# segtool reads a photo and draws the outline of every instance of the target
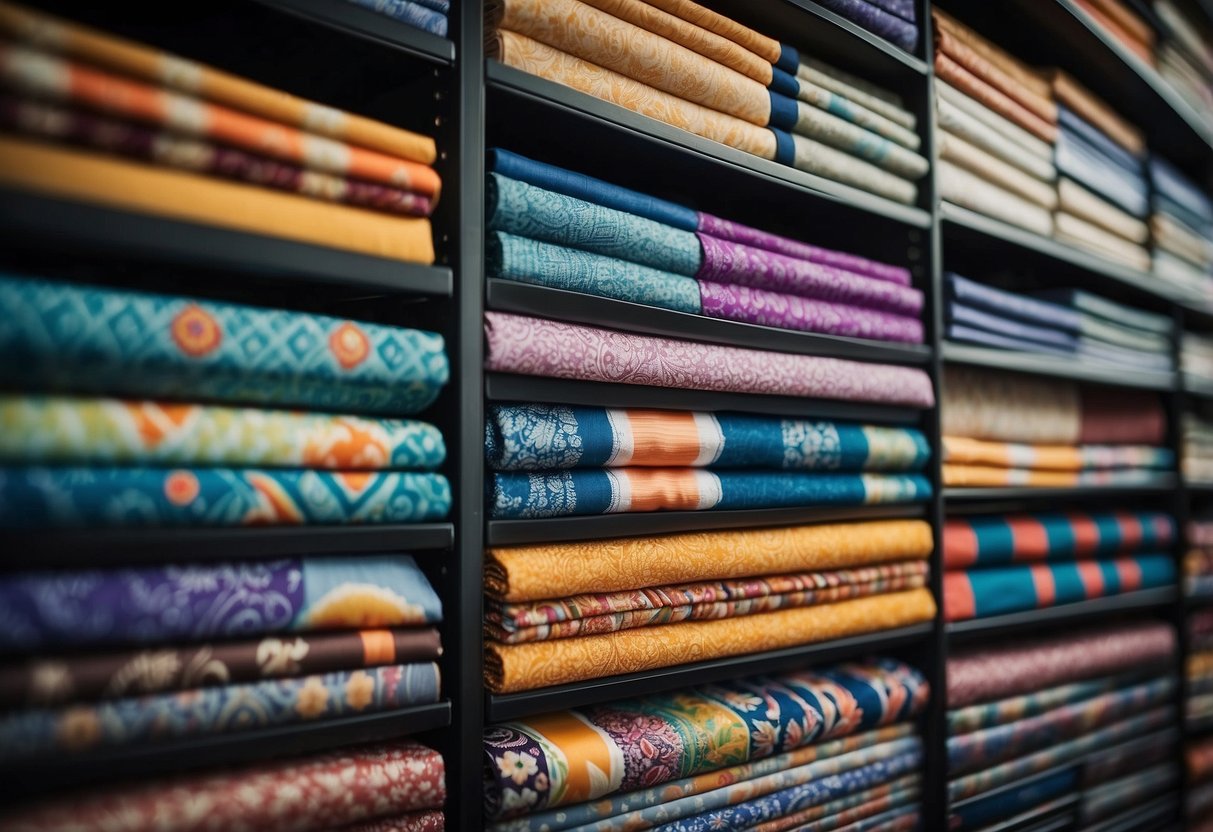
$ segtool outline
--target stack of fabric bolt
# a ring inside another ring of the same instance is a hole
[[[1195,731],[1204,731],[1213,725],[1213,609],[1201,609],[1188,617],[1189,645],[1186,661],[1187,695],[1185,718],[1188,727]]]
[[[448,35],[448,17],[450,10],[450,0],[347,0],[357,5],[372,10],[410,26],[443,37]]]
[[[445,458],[444,438],[432,424],[400,417],[428,408],[448,379],[449,365],[441,335],[281,310],[68,284],[43,279],[0,275],[0,304],[5,310],[0,346],[6,357],[0,376],[12,392],[0,400],[0,527],[198,526],[401,523],[442,520],[449,512],[451,495],[448,479],[435,471]]]
[[[486,423],[486,460],[492,473],[490,515],[494,519],[525,519],[665,510],[704,511],[918,502],[929,500],[932,487],[921,472],[931,453],[925,436],[918,430],[739,414],[521,404],[493,406]]]
[[[1064,72],[1056,70],[1052,80],[1053,93],[1058,103],[1059,124],[1055,160],[1058,171],[1058,209],[1054,216],[1054,231],[1056,239],[1141,271],[1149,271],[1150,257],[1145,245],[1149,236],[1144,221],[1150,211],[1145,174],[1146,143],[1141,132]]]
[[[918,41],[917,9],[914,0],[820,0],[820,5],[832,10],[862,27],[908,51],[913,51]]]
[[[1175,565],[1168,550],[1175,538],[1174,518],[1158,512],[1124,513],[1005,515],[948,518],[944,533],[944,603],[946,620],[957,621],[1013,613],[1175,583]]]
[[[552,713],[490,727],[485,734],[486,812],[491,832],[660,829],[666,832],[729,829],[832,829],[869,819],[864,829],[908,830],[918,828],[918,797],[921,787],[922,745],[910,720],[925,708],[930,689],[920,672],[895,660],[882,659],[825,669],[723,683],[576,710]]]
[[[1153,244],[1153,269],[1155,276],[1206,300],[1213,298],[1213,204],[1205,193],[1181,172],[1161,157],[1155,156],[1150,161],[1150,171],[1153,188],[1152,214],[1150,220]]]
[[[1184,589],[1186,595],[1194,597],[1213,597],[1213,520],[1206,518],[1193,518],[1188,524],[1186,541],[1189,547],[1184,559]]]
[[[506,693],[720,657],[765,651],[929,621],[936,608],[927,586],[927,560],[933,548],[929,524],[907,520],[635,537],[587,542],[489,548],[486,554],[486,684],[493,692]]]
[[[1148,23],[1122,0],[1075,0],[1075,5],[1082,9],[1093,22],[1106,33],[1147,63],[1153,64],[1157,35]]]
[[[1016,351],[1073,357],[1083,361],[1142,371],[1169,371],[1173,369],[1170,337],[1173,324],[1169,318],[1116,303],[1099,296],[1077,290],[1049,290],[1028,295],[1006,291],[970,280],[954,273],[945,273],[947,330],[947,340]]]
[[[1199,113],[1206,114],[1213,105],[1213,50],[1209,45],[1208,25],[1199,22],[1178,5],[1170,0],[1154,0],[1153,9],[1164,25],[1164,34],[1157,48],[1157,63],[1160,75]]]
[[[397,259],[430,263],[435,259],[429,216],[439,195],[440,179],[432,167],[437,149],[430,138],[316,104],[175,56],[5,2],[0,6],[0,126],[10,134],[0,137],[0,185],[43,194]]]
[[[1186,827],[1194,832],[1208,832],[1213,829],[1213,739],[1206,739],[1189,743],[1184,754],[1189,784],[1186,812],[1189,825]]]
[[[1183,414],[1182,421],[1182,471],[1185,482],[1205,484],[1213,482],[1213,418],[1205,411],[1190,411]]]
[[[1057,137],[1057,108],[1049,83],[1035,71],[945,13],[933,9],[936,40],[935,62],[940,138],[939,188],[944,200],[1047,236],[1053,232],[1052,210],[1057,206],[1053,145]]]
[[[1162,404],[1155,394],[1081,386],[1067,382],[951,365],[945,367],[942,412],[944,485],[962,487],[990,487],[1013,486],[1062,487],[1093,485],[1153,485],[1168,481],[1175,464],[1172,452],[1163,446],[1167,426]]]
[[[490,55],[512,66],[737,149],[908,204],[918,200],[916,181],[925,175],[930,165],[920,151],[915,119],[897,95],[809,58],[802,60],[795,49],[688,0],[494,0],[489,5]]]
[[[105,829],[111,832],[207,832],[218,829],[256,829],[262,832],[440,832],[444,829],[445,775],[443,758],[435,751],[412,741],[405,741],[278,761],[259,766],[109,787],[20,808],[6,807],[5,828],[27,832],[60,832],[64,830]]]
[[[689,313],[780,328],[921,344],[923,294],[910,286],[910,270],[774,235],[502,150],[489,153],[486,215],[488,276],[555,287]]]
[[[1161,623],[1123,625],[992,647],[988,645],[958,650],[948,658],[948,734],[950,829],[977,829],[1013,818],[1025,820],[1054,808],[1057,800],[1077,791],[1082,794],[1081,813],[1085,822],[1126,809],[1176,783],[1178,774],[1169,760],[1177,740],[1173,697],[1177,684],[1170,666],[1175,648],[1175,631]]]
[[[1181,366],[1187,380],[1201,383],[1213,384],[1213,336],[1188,331],[1184,333],[1181,342]]]

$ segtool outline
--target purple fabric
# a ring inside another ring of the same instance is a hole
[[[820,4],[872,32],[881,36],[908,51],[913,50],[918,39],[918,29],[916,25],[881,9],[876,3],[863,0],[817,0]]]
[[[721,239],[697,231],[702,249],[703,261],[695,277],[700,280],[743,285],[799,295],[819,300],[836,301],[900,314],[919,315],[923,306],[922,291],[881,280],[875,280],[848,271]]]
[[[856,255],[818,247],[703,213],[698,213],[698,230],[717,239],[739,243],[772,252],[846,270],[860,275],[883,280],[906,286],[911,285],[911,274],[909,269],[875,261]]]
[[[700,281],[701,306],[703,314],[712,317],[779,328],[908,343],[923,343],[923,325],[919,319],[854,306],[805,299],[798,296],[731,284]]]
[[[1078,339],[1074,335],[1054,329],[1028,325],[1020,321],[987,312],[956,302],[950,302],[947,307],[950,321],[994,333],[1073,351],[1077,349]]]
[[[917,19],[914,0],[869,0],[872,4],[911,23],[915,23]]]
[[[1074,351],[1042,344],[1033,341],[1006,336],[954,323],[946,327],[946,336],[948,340],[1025,352],[1042,353],[1061,356],[1074,356]]]

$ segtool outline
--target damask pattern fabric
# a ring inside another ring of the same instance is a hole
[[[396,742],[293,759],[260,762],[257,766],[223,773],[206,773],[67,795],[15,811],[6,818],[6,826],[16,832],[64,832],[95,827],[103,821],[111,832],[155,832],[169,823],[176,832],[207,832],[216,828],[264,830],[268,832],[317,832],[367,820],[369,814],[390,817],[413,811],[441,808],[445,800],[445,773],[442,755],[409,739]]]
[[[347,0],[360,6],[367,8],[414,27],[442,37],[448,35],[448,22],[446,14],[427,8],[423,4],[409,0]]]
[[[423,625],[441,621],[441,602],[411,556],[399,555],[297,559],[246,563],[149,567],[136,569],[17,573],[0,578],[0,650],[41,651],[52,647],[134,643],[142,644],[303,631]]]
[[[791,470],[868,471],[921,470],[931,453],[924,435],[919,430],[736,414],[537,405],[492,405],[486,424],[486,461],[494,471],[515,471],[634,466],[678,466],[732,468],[760,467]]]
[[[154,694],[136,698],[118,699],[93,705],[75,705],[60,710],[26,709],[0,717],[0,759],[8,763],[58,754],[76,754],[98,749],[153,743],[196,736],[210,736],[373,713],[436,702],[439,695],[438,665],[428,664],[395,665],[287,679],[212,687],[184,693]]]
[[[641,587],[846,568],[910,560],[926,560],[934,548],[930,526],[921,520],[893,520],[674,534],[654,537],[628,537],[594,541],[489,548],[486,552],[485,589],[490,598],[516,603],[592,593],[625,592]]]
[[[211,399],[327,410],[409,415],[430,406],[450,376],[443,337],[424,331],[353,322],[312,314],[60,283],[38,278],[0,274],[0,303],[7,312],[0,322],[0,348],[9,358],[0,369],[0,378],[14,386],[74,390],[138,396]]]
[[[92,652],[82,655],[29,658],[0,665],[0,707],[50,707],[76,702],[117,698],[331,672],[366,667],[434,661],[443,653],[438,632],[433,626],[404,629],[375,629],[304,633],[244,640],[134,648],[113,652]]]
[[[1021,514],[982,516],[954,516],[946,521],[943,534],[944,564],[949,568],[996,565],[1039,560],[1062,560],[1104,556],[1132,550],[1166,550],[1174,540],[1177,529],[1173,518],[1163,512],[1137,512],[1046,514]]]
[[[80,467],[0,467],[0,524],[12,528],[81,527],[143,527],[376,524],[425,522],[445,519],[451,508],[451,488],[445,476],[436,473],[208,468]]]
[[[821,740],[829,740],[909,719],[925,706],[929,690],[925,680],[915,669],[890,659],[823,670],[719,684],[572,711],[559,712],[490,727],[485,736],[486,774],[486,814],[491,818],[503,818],[599,798],[619,791],[656,786],[664,782],[786,753]],[[638,724],[658,750],[656,756],[642,754],[631,738]]]
[[[929,408],[935,400],[928,375],[917,369],[713,345],[633,334],[490,311],[485,316],[487,346],[485,360],[488,371],[651,386],[865,401]]]
[[[156,401],[0,394],[0,457],[10,463],[207,465],[309,468],[343,470],[434,469],[445,461],[445,444],[439,429],[425,422]]]

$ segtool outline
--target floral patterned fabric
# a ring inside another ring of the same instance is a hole
[[[446,14],[426,7],[423,3],[410,0],[347,0],[357,5],[367,8],[424,31],[443,37],[448,34],[448,20]]]
[[[916,670],[893,660],[844,665],[835,669],[706,686],[685,692],[648,697],[575,711],[560,712],[491,727],[485,735],[487,816],[497,819],[583,801],[767,757],[813,743],[908,719],[925,706],[928,694],[927,682]]]
[[[439,677],[436,663],[397,665],[203,689],[182,693],[157,694],[90,705],[77,705],[59,710],[29,709],[0,716],[0,760],[8,762],[66,753],[78,753],[100,748],[144,744],[203,735],[209,736],[372,713],[438,701]]]
[[[0,579],[0,650],[40,651],[51,647],[195,640],[300,631],[418,625],[441,621],[442,604],[412,556],[352,556],[209,565],[162,566],[108,571],[36,572],[7,574]]]

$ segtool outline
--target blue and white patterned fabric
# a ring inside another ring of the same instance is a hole
[[[445,38],[448,33],[448,19],[449,3],[445,0],[347,0],[347,1],[376,12],[413,27]]]

